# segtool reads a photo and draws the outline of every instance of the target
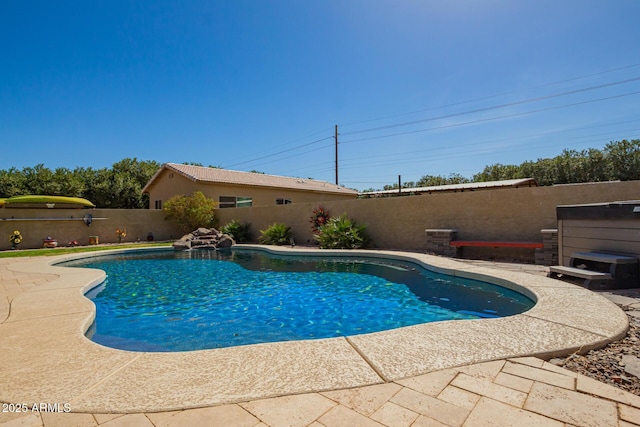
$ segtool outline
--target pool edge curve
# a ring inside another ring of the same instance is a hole
[[[419,264],[433,271],[486,281],[513,289],[535,299],[536,305],[525,313],[498,319],[459,320],[424,324],[351,337],[261,344],[179,353],[143,353],[112,349],[92,342],[83,335],[95,317],[95,307],[83,294],[103,278],[99,271],[55,266],[65,260],[132,251],[121,249],[89,254],[21,259],[6,265],[10,271],[35,274],[54,274],[56,279],[16,296],[11,300],[9,316],[0,325],[0,349],[6,362],[0,368],[4,380],[0,386],[0,400],[7,402],[32,401],[52,401],[70,403],[75,412],[150,412],[189,408],[291,394],[353,387],[392,381],[442,369],[484,361],[523,356],[550,357],[600,347],[623,336],[628,328],[627,317],[617,306],[591,291],[549,278],[472,266],[447,258],[411,252],[361,250],[353,251],[247,245],[238,245],[280,254],[353,256],[361,255],[399,259]]]

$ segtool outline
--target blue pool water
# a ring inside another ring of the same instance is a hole
[[[360,258],[301,257],[295,258],[269,255],[260,251],[236,250],[225,252],[201,250],[185,252],[163,251],[99,257],[69,262],[64,265],[103,269],[107,274],[107,280],[86,294],[97,306],[96,320],[87,334],[93,341],[112,347],[136,351],[188,351],[267,342],[348,336],[443,320],[508,316],[528,310],[534,303],[524,295],[488,283],[436,274],[410,263]]]

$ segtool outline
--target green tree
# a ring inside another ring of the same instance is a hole
[[[0,198],[6,198],[26,194],[26,189],[24,176],[21,171],[14,167],[7,170],[0,170]]]
[[[44,164],[37,164],[36,166],[23,168],[22,172],[24,177],[26,190],[27,194],[40,195],[60,195],[60,189],[58,185],[54,180],[52,171],[44,166]]]
[[[58,168],[53,171],[41,164],[31,167],[26,167],[19,171],[14,167],[7,170],[0,170],[0,197],[7,197],[30,194],[59,195],[82,197],[90,200],[99,207],[106,208],[148,208],[148,195],[142,194],[142,189],[161,166],[157,161],[139,161],[135,158],[127,158],[113,164],[112,168],[97,169],[78,167],[72,171],[66,168]]]
[[[161,165],[154,161],[139,161],[135,158],[126,158],[112,165],[112,177],[111,177],[113,196],[117,202],[115,207],[122,208],[147,208],[149,203],[147,194],[142,194],[142,189],[159,168]]]
[[[114,195],[111,186],[111,171],[105,168],[96,169],[90,168],[76,168],[74,172],[84,182],[84,190],[83,197],[93,202],[97,207],[104,208],[111,208],[119,202],[114,199]]]
[[[536,161],[527,161],[522,163],[518,168],[518,178],[534,178],[539,185],[546,185],[551,185],[549,180],[545,181],[545,177],[547,172],[544,167],[542,162],[549,160],[550,159],[539,159]],[[555,177],[555,172],[553,174]],[[545,184],[543,182],[548,182]]]
[[[217,203],[213,199],[207,198],[201,191],[195,191],[192,196],[178,195],[171,197],[164,205],[163,211],[167,214],[168,218],[175,222],[182,232],[189,232],[201,227],[210,228],[216,226],[215,208],[217,207]]]
[[[486,166],[483,171],[473,176],[472,181],[475,182],[483,182],[503,180],[513,179],[520,178],[519,173],[519,167],[515,165],[506,165],[498,163],[492,165]]]
[[[81,178],[81,176],[66,168],[57,168],[53,171],[52,180],[56,188],[60,195],[74,197],[83,197],[85,186]]]
[[[422,187],[442,185],[458,184],[470,182],[468,179],[459,174],[452,174],[448,177],[442,176],[425,175],[416,183],[415,187]]]
[[[594,182],[605,181],[609,180],[608,176],[607,165],[606,159],[603,151],[598,149],[590,148],[587,151],[587,164],[586,168],[587,172],[584,182]]]
[[[636,180],[640,179],[640,139],[633,140],[629,141],[625,140],[614,142],[613,141],[607,144],[604,149],[604,153],[609,169],[609,178],[615,180]]]

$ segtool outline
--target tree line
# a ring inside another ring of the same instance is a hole
[[[474,182],[482,182],[526,178],[534,178],[538,184],[544,186],[548,185],[622,180],[640,180],[640,139],[626,140],[612,141],[602,149],[591,148],[584,150],[563,150],[561,154],[553,158],[547,158],[524,162],[519,165],[514,165],[497,163],[486,166],[482,171],[468,179],[458,173],[447,176],[424,175],[419,181],[410,181],[401,183],[403,188],[410,188]],[[398,189],[398,183],[383,186],[383,190]],[[377,191],[372,188],[364,191]]]
[[[0,170],[0,198],[31,194],[46,195],[59,195],[85,198],[102,208],[148,208],[149,203],[148,196],[142,194],[142,189],[162,165],[155,161],[142,161],[135,158],[126,158],[107,168],[96,169],[89,167],[78,167],[72,170],[65,168],[50,169],[41,164],[20,170],[14,167],[7,170]],[[408,188],[474,182],[481,182],[523,178],[533,178],[541,185],[547,185],[617,180],[640,180],[640,139],[612,141],[602,149],[591,148],[586,150],[563,150],[561,154],[555,157],[523,162],[519,165],[507,165],[498,163],[487,166],[479,173],[467,178],[459,174],[453,174],[447,177],[443,176],[425,175],[420,180],[401,183],[403,188]],[[383,186],[385,190],[398,189],[398,183]],[[364,191],[377,191],[373,188]]]
[[[65,168],[50,169],[41,164],[31,167],[26,167],[21,170],[14,167],[7,170],[0,170],[0,198],[5,198],[21,195],[57,195],[86,198],[100,208],[148,208],[149,203],[148,196],[142,194],[142,189],[162,165],[155,161],[140,161],[135,158],[126,158],[113,164],[111,168],[104,168],[96,169],[89,167],[78,167],[72,170]]]

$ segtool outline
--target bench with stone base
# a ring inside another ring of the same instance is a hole
[[[589,289],[611,289],[632,288],[640,286],[638,270],[638,258],[631,256],[607,253],[587,252],[582,252],[578,253],[573,253],[570,259],[570,266],[550,266],[549,277],[555,277],[559,275],[563,275],[585,279],[583,286]]]
[[[496,248],[500,247],[505,248],[523,248],[540,249],[544,247],[543,243],[537,242],[506,241],[456,241],[450,241],[450,246],[457,247],[492,247]]]

